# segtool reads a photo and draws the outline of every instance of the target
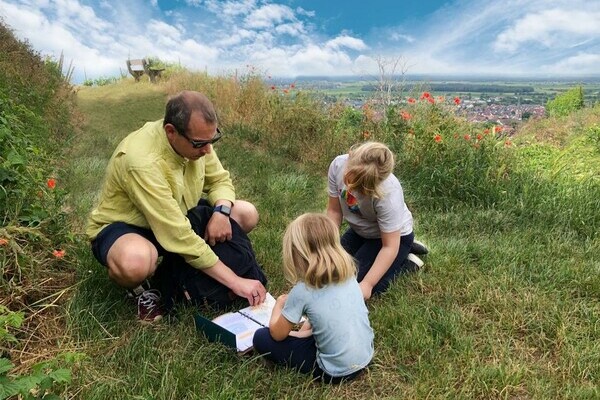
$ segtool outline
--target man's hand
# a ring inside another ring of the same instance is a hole
[[[214,246],[218,242],[223,242],[227,240],[231,240],[232,236],[232,230],[230,221],[229,217],[219,212],[215,212],[211,217],[207,225],[205,233],[204,239],[210,246]]]
[[[265,300],[267,291],[260,281],[256,280],[238,277],[234,285],[229,288],[238,296],[246,298],[251,306],[262,304]]]

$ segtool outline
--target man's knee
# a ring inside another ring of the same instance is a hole
[[[152,275],[156,269],[158,257],[158,252],[155,246],[150,242],[144,238],[138,235],[125,235],[118,239],[110,250],[107,257],[109,272],[109,276],[118,284],[125,287],[134,287]]]
[[[240,226],[243,230],[247,233],[251,231],[255,228],[258,223],[259,219],[259,215],[257,210],[255,206],[251,203],[243,200],[237,200],[232,210],[231,216]]]

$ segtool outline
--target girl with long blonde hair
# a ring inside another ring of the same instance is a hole
[[[337,383],[355,378],[370,362],[373,355],[373,332],[369,324],[368,314],[356,276],[356,269],[353,258],[341,247],[338,227],[324,214],[308,213],[300,216],[289,225],[283,238],[283,269],[286,280],[294,285],[289,294],[279,296],[272,314],[269,327],[258,330],[254,337],[254,349],[272,362],[294,368],[303,373],[312,373],[313,377],[329,383]],[[304,316],[307,320],[298,331],[293,331],[294,325],[300,323]]]

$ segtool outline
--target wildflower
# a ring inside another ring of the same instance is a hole
[[[49,178],[47,181],[47,187],[50,189],[55,189],[56,185],[56,180],[53,178]]]
[[[440,134],[436,134],[434,137],[434,141],[438,143],[442,142],[442,136]]]
[[[438,102],[444,102],[445,100],[444,96],[438,96]]]
[[[285,94],[287,94],[289,92],[288,89],[284,89],[283,92]]]
[[[295,88],[295,84],[293,82],[290,86],[290,88],[294,89]]]
[[[435,100],[431,97],[427,97],[427,101],[432,104],[436,103],[435,102]]]
[[[485,133],[486,135],[490,133],[490,129],[485,129],[484,131],[484,135]]]
[[[413,104],[417,101],[414,99],[415,98],[410,97],[407,99],[408,103]]]
[[[459,97],[454,97],[453,102],[454,100],[455,105],[460,105],[461,101]]]
[[[504,147],[508,147],[512,146],[512,142],[508,139],[507,139],[504,144],[506,146]]]
[[[494,133],[498,133],[502,132],[503,129],[502,126],[494,126],[493,129]]]
[[[62,250],[54,250],[52,254],[57,258],[63,258],[65,256],[66,252],[67,251],[60,249]]]
[[[421,99],[427,99],[431,98],[431,94],[428,92],[423,92],[421,96]]]
[[[400,114],[402,118],[402,119],[406,120],[410,120],[412,118],[411,114],[403,110],[400,113]]]
[[[273,84],[271,87],[271,90],[275,90],[276,88]]]
[[[364,132],[363,130],[363,138],[364,140],[368,140],[370,136],[370,132],[365,130]]]
[[[466,134],[462,137],[464,137],[464,139],[468,141],[471,140],[471,136],[468,134]]]
[[[8,244],[8,240],[4,238],[0,238],[0,246],[4,246]]]
[[[479,134],[478,133],[476,137],[478,141],[483,139],[483,135]]]

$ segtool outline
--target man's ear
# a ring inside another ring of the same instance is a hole
[[[174,126],[174,125],[168,123],[164,125],[164,129],[167,135],[168,138],[171,139],[175,136],[173,135],[177,135],[177,131]]]

